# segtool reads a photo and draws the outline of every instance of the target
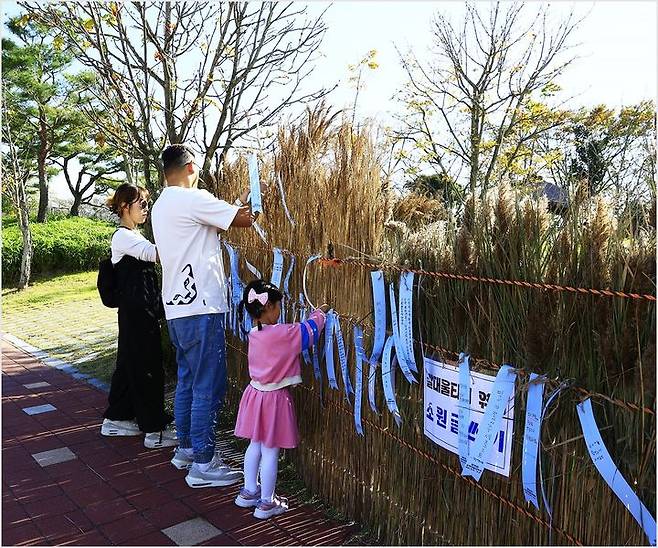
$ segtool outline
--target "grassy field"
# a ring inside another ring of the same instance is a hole
[[[103,306],[96,290],[96,271],[63,275],[48,279],[37,280],[28,288],[21,292],[10,288],[2,290],[2,309],[3,331],[20,338],[53,356],[75,365],[80,371],[109,383],[114,366],[118,330],[116,310]]]

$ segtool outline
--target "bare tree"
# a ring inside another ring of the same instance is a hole
[[[413,159],[429,163],[435,171],[457,181],[463,181],[473,194],[478,188],[487,190],[494,176],[501,177],[506,170],[499,169],[501,160],[509,164],[521,153],[525,142],[562,123],[564,119],[546,119],[544,111],[536,118],[530,104],[534,93],[551,88],[554,80],[574,59],[565,55],[571,47],[568,42],[579,22],[572,15],[552,26],[542,6],[533,17],[525,18],[525,6],[517,3],[509,5],[492,4],[486,16],[481,7],[467,2],[465,16],[459,27],[454,25],[440,12],[433,22],[434,48],[429,62],[421,61],[412,51],[400,57],[409,81],[401,96],[411,111],[401,118],[397,136],[401,144],[410,143],[415,151],[421,153]],[[502,158],[504,149],[508,153]]]
[[[142,161],[147,186],[153,188],[152,173],[160,165],[159,154],[168,143],[194,142],[203,154],[203,172],[207,175],[214,160],[219,165],[236,140],[247,137],[255,128],[273,126],[287,107],[316,100],[328,92],[324,89],[306,92],[301,84],[313,68],[314,58],[325,32],[322,16],[309,18],[306,8],[294,3],[264,2],[167,2],[21,3],[33,17],[55,28],[78,60],[98,74],[98,82],[89,85],[89,91],[104,108],[119,115],[112,121],[96,119],[106,138],[124,154]]]

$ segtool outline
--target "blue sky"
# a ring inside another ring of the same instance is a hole
[[[355,64],[371,49],[377,50],[376,60],[380,67],[372,71],[365,71],[365,80],[359,96],[358,118],[369,117],[384,125],[390,124],[394,113],[401,107],[391,98],[405,80],[395,48],[405,50],[411,47],[421,59],[431,44],[430,19],[439,10],[458,21],[463,14],[464,2],[368,1],[338,1],[329,7],[324,19],[328,28],[315,73],[308,83],[309,87],[326,85],[339,81],[339,86],[328,101],[336,108],[350,108],[354,99],[354,86],[348,82],[349,74],[348,65]],[[557,18],[567,15],[572,9],[578,17],[590,12],[574,38],[579,45],[575,51],[579,57],[558,80],[565,95],[577,96],[568,103],[571,107],[590,106],[601,103],[616,107],[649,98],[656,99],[656,29],[657,5],[653,1],[617,1],[599,2],[549,2],[551,15]],[[319,13],[328,6],[328,2],[309,2],[310,13]],[[3,12],[16,14],[16,3],[3,1]],[[66,195],[67,191],[62,181],[54,181],[56,194]],[[529,2],[526,10],[531,12],[540,2]]]

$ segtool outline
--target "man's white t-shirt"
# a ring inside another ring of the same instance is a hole
[[[162,299],[167,320],[203,314],[228,312],[226,284],[218,230],[228,230],[238,211],[239,207],[218,199],[205,190],[171,186],[164,188],[152,208],[152,228],[163,272],[162,289]]]

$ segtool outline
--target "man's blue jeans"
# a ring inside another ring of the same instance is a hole
[[[225,314],[216,313],[199,315],[169,320],[168,325],[171,340],[175,347],[178,372],[174,409],[178,440],[181,448],[192,448],[194,453],[194,461],[198,463],[206,463],[211,461],[214,456],[216,415],[224,399],[226,384]]]

